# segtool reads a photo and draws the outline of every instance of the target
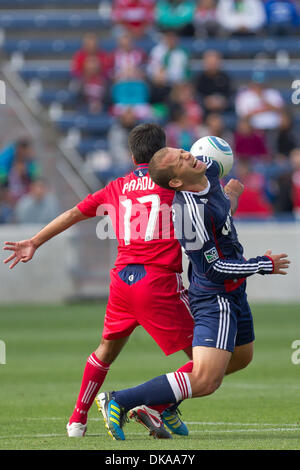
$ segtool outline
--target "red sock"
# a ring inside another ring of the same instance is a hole
[[[192,372],[193,366],[193,362],[192,360],[188,362],[176,371],[177,372],[188,372],[186,373]],[[163,411],[172,405],[173,404],[162,404],[164,405],[159,405],[151,406],[151,408],[156,410],[157,411],[158,411],[161,415]]]
[[[87,414],[100,388],[104,381],[110,365],[102,362],[96,357],[95,353],[92,353],[87,360],[87,362],[84,371],[81,387],[74,411],[69,421],[69,425],[73,422],[81,422],[82,424],[86,424],[87,418]]]

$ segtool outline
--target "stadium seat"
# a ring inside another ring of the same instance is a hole
[[[80,153],[84,155],[90,152],[98,150],[107,150],[107,140],[104,138],[100,139],[96,138],[84,138],[83,140],[82,138],[77,148],[77,149]]]
[[[2,12],[0,19],[0,27],[10,30],[50,29],[59,30],[67,28],[76,30],[79,29],[86,29],[107,28],[111,26],[111,21],[96,15],[95,12],[87,13],[80,11],[80,13],[76,13],[72,11],[70,13],[60,12],[44,12],[40,11],[37,13],[20,13],[11,10]]]
[[[225,58],[245,57],[252,57],[260,53],[275,55],[280,51],[285,51],[291,55],[298,55],[300,52],[300,42],[299,37],[291,37],[287,38],[266,38],[230,39],[226,40],[222,39],[205,39],[181,38],[180,44],[190,52],[192,57],[200,58],[205,50],[212,49],[216,50],[222,54]],[[23,18],[13,15],[0,17],[0,27],[7,29],[12,28],[46,28],[50,29],[81,28],[93,28],[97,27],[106,28],[111,25],[110,21],[90,14],[70,15],[56,13],[52,15],[44,15],[40,14],[36,17],[30,18],[29,15]],[[56,54],[62,51],[71,55],[77,51],[81,45],[80,39],[54,39],[29,39],[25,40],[13,39],[6,39],[2,47],[4,51],[8,54],[18,51],[31,55],[43,53],[48,54]],[[142,40],[137,41],[136,44],[147,52],[155,45],[155,41],[146,38]],[[116,45],[116,41],[111,38],[101,40],[101,47],[107,50],[111,50]]]
[[[250,63],[238,61],[226,61],[224,64],[224,68],[231,76],[234,80],[250,80],[253,70],[263,71],[265,72],[267,81],[271,81],[275,79],[279,79],[287,81],[293,78],[298,78],[300,74],[300,65],[298,62],[287,67],[280,67],[274,63],[257,63],[254,65]],[[70,79],[70,66],[68,62],[62,62],[62,64],[57,64],[57,62],[46,62],[47,66],[44,62],[37,61],[32,63],[26,63],[20,71],[22,77],[27,80],[35,78],[66,79]],[[202,65],[200,61],[193,61],[192,66],[192,72],[195,73],[201,72],[202,69]]]
[[[63,114],[63,116],[56,121],[57,126],[62,130],[66,131],[73,127],[78,128],[85,131],[95,132],[98,134],[105,134],[114,121],[114,119],[109,115],[105,114],[97,115],[98,116],[88,114],[68,112]]]

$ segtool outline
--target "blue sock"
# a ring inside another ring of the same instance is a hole
[[[132,388],[126,389],[121,391],[113,392],[112,395],[113,399],[127,411],[139,405],[157,405],[171,403],[176,403],[177,399],[168,380],[166,375],[162,375],[145,383]]]

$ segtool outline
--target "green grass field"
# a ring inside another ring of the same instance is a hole
[[[83,439],[69,439],[66,435],[65,426],[74,405],[86,359],[99,343],[105,304],[82,304],[63,306],[18,306],[0,307],[0,339],[5,341],[7,349],[7,365],[0,365],[0,449],[105,449],[124,450],[143,449],[147,450],[232,449],[300,449],[300,365],[292,365],[291,358],[293,341],[300,338],[300,305],[253,305],[256,331],[255,359],[248,368],[225,379],[220,389],[212,396],[185,401],[180,407],[190,430],[189,437],[158,441],[148,437],[146,430],[136,423],[129,423],[125,429],[127,439],[123,442],[113,441],[106,433],[103,422],[95,407],[90,410],[87,436]],[[138,328],[113,366],[104,385],[103,391],[134,385],[160,374],[174,370],[186,361],[182,352],[166,359],[152,340],[142,329]]]

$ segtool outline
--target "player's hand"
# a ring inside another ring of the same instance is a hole
[[[286,275],[287,273],[286,268],[287,270],[291,262],[287,259],[288,255],[284,253],[277,255],[272,255],[272,251],[268,249],[264,256],[267,256],[273,260],[274,268],[274,270],[273,274],[277,274]]]
[[[230,193],[235,195],[238,197],[241,195],[244,189],[244,186],[239,180],[235,179],[230,179],[230,180],[226,185],[224,188],[225,193],[228,194]]]
[[[14,252],[4,261],[5,264],[10,263],[8,262],[13,261],[9,268],[11,269],[15,267],[20,261],[25,263],[32,259],[36,249],[32,240],[28,239],[29,240],[25,240],[17,242],[5,242],[4,245],[3,250],[6,250]]]

